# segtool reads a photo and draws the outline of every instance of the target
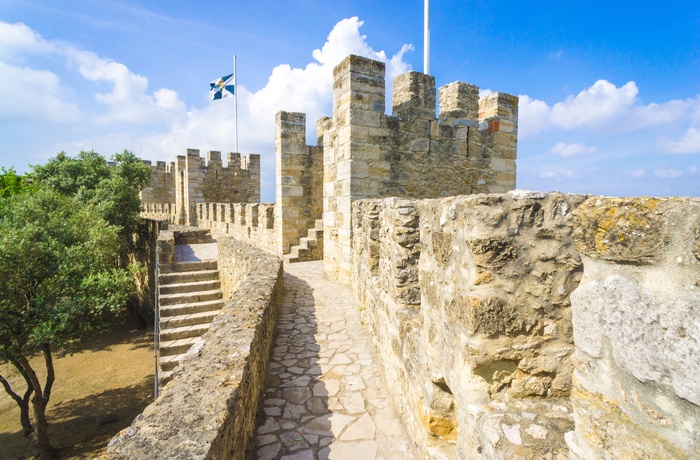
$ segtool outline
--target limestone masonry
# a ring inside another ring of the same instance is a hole
[[[209,152],[206,163],[194,149],[169,166],[159,162],[153,169],[151,186],[142,193],[145,218],[207,228],[223,242],[231,237],[291,262],[322,259],[325,277],[351,287],[390,391],[388,397],[422,459],[691,459],[700,457],[700,198],[612,198],[515,190],[518,113],[518,97],[499,92],[480,97],[478,87],[457,81],[436,90],[434,77],[413,71],[395,78],[390,115],[385,114],[385,64],[351,55],[334,68],[333,114],[318,120],[316,145],[306,144],[306,114],[280,111],[276,117],[276,204],[260,204],[260,156],[229,154],[225,168],[219,152]],[[174,429],[184,445],[196,446],[197,458],[218,458],[251,447],[250,414],[268,362],[266,335],[275,330],[281,272],[256,249],[237,243],[219,243],[225,257],[222,285],[231,286],[242,280],[239,289],[227,288],[224,316],[206,336],[203,352],[180,365],[162,395],[127,432],[113,442],[117,458],[143,458],[130,445],[156,446]],[[216,400],[229,400],[228,409],[217,405],[215,420],[197,418],[196,400],[188,401],[190,414],[166,430],[166,415],[178,414],[174,401],[206,391]],[[245,393],[240,380],[218,388],[210,376],[225,380],[222,365],[235,375],[251,375],[247,384],[256,390]],[[266,283],[257,283],[253,260],[265,261]],[[186,429],[188,422],[207,425],[206,437]],[[236,339],[236,359],[220,344]],[[242,337],[240,330],[265,331],[260,337]],[[245,328],[235,316],[245,316]]]

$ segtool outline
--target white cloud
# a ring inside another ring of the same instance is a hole
[[[178,98],[177,93],[168,89],[160,89],[149,95],[147,78],[132,72],[124,64],[100,57],[94,53],[77,49],[62,43],[45,40],[41,35],[22,23],[12,24],[0,21],[0,115],[47,119],[54,122],[71,122],[80,119],[101,123],[119,121],[134,124],[169,122],[185,111],[185,105]],[[74,99],[74,94],[89,91],[90,85],[85,85],[78,91],[72,91],[55,71],[22,65],[23,59],[30,54],[36,54],[44,58],[43,67],[56,66],[53,61],[57,58],[77,67],[80,76],[91,82],[111,84],[111,92],[94,94],[95,99],[108,107],[108,112],[99,114],[91,113],[92,109]]]
[[[674,142],[667,139],[662,140],[662,148],[665,148],[668,152],[678,154],[691,154],[700,153],[700,129],[690,126],[680,140]]]
[[[185,108],[184,103],[179,100],[176,92],[168,89],[160,89],[152,94],[148,94],[148,78],[131,72],[124,64],[116,62],[110,59],[104,59],[91,52],[72,49],[68,48],[65,52],[70,62],[76,65],[81,75],[86,79],[93,82],[108,82],[113,86],[110,93],[95,93],[95,99],[110,107],[109,112],[98,117],[97,121],[101,123],[116,121],[135,123],[170,121],[174,116],[183,112]]]
[[[320,116],[331,115],[333,68],[351,53],[386,62],[387,86],[391,83],[391,78],[407,71],[411,67],[403,59],[404,53],[413,49],[411,45],[404,45],[394,56],[388,57],[385,51],[376,51],[366,42],[366,36],[359,33],[363,22],[355,17],[338,22],[328,36],[324,46],[312,52],[313,60],[303,68],[293,68],[286,64],[279,65],[273,69],[266,85],[256,92],[251,92],[243,86],[239,86],[238,99],[238,114],[241,151],[267,154],[274,159],[275,115],[280,110],[306,113],[308,127],[307,142],[314,143],[315,123]],[[143,143],[160,154],[172,155],[174,151],[183,151],[188,146],[203,149],[233,145],[233,130],[232,99],[213,102],[202,109],[190,109],[186,117],[175,123],[169,133],[148,136]]]
[[[637,169],[629,173],[629,177],[639,179],[639,178],[643,178],[645,177],[647,173],[646,170],[642,169]]]
[[[668,125],[683,119],[700,118],[700,97],[643,105],[637,97],[639,92],[635,82],[631,81],[620,87],[601,79],[592,86],[551,106],[541,100],[533,99],[526,95],[520,95],[519,112],[519,135],[524,138],[535,136],[554,129],[572,130],[578,128],[584,128],[614,132],[626,132],[650,127]]]
[[[34,70],[29,68],[11,65],[0,61],[0,117],[21,117],[45,119],[54,122],[66,123],[76,121],[79,117],[78,107],[73,103],[65,101],[66,88],[62,85],[59,77],[52,72],[45,70]]]
[[[684,172],[680,170],[670,168],[668,169],[659,169],[654,171],[654,175],[659,178],[664,179],[676,179],[682,177],[684,174]]]
[[[563,142],[559,142],[553,146],[550,152],[556,155],[565,157],[582,155],[594,153],[597,151],[597,147],[590,147],[580,143],[567,144]]]
[[[54,46],[46,41],[37,33],[23,23],[17,23],[13,24],[0,21],[0,59],[6,60],[13,58],[21,58],[24,53],[42,53],[54,51]]]
[[[538,171],[533,174],[536,177],[542,179],[550,179],[558,181],[568,180],[573,179],[579,178],[580,174],[570,170],[564,169],[560,169],[556,170],[548,170]]]

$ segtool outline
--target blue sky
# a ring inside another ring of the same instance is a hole
[[[73,156],[81,150],[95,150],[107,156],[127,148],[147,159],[171,161],[189,149],[233,151],[232,99],[209,102],[208,82],[231,71],[233,52],[238,55],[240,152],[262,155],[262,201],[274,201],[274,114],[279,110],[307,112],[308,142],[312,143],[316,118],[331,113],[331,68],[350,52],[386,61],[388,78],[423,67],[423,0],[362,1],[270,0],[265,2],[80,0],[1,0],[0,5],[0,165],[26,172],[29,164],[41,164],[61,150]],[[431,71],[439,86],[458,80],[478,85],[484,91],[502,91],[520,96],[517,188],[619,196],[652,195],[700,196],[700,2],[596,1],[579,2],[463,1],[431,0]]]

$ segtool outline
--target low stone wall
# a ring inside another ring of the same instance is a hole
[[[191,219],[190,226],[210,229],[213,237],[231,237],[277,255],[277,231],[275,225],[275,204],[239,203],[193,203],[190,212]],[[185,218],[177,214],[175,203],[143,203],[144,211],[140,214],[145,218],[170,222],[176,224]]]
[[[231,239],[219,238],[219,262],[226,291],[234,293],[205,335],[202,347],[191,351],[174,373],[172,381],[165,386],[159,398],[145,409],[128,428],[111,440],[106,457],[112,459],[244,459],[254,431],[255,414],[260,394],[264,388],[264,379],[283,289],[282,261],[265,252]]]
[[[210,228],[214,237],[228,236],[275,254],[277,253],[277,231],[275,227],[275,204],[227,203],[196,203],[196,226]]]
[[[353,205],[353,287],[382,359],[389,388],[393,388],[394,403],[428,458],[558,458],[569,455],[563,434],[574,429],[568,398],[570,394],[573,344],[569,295],[578,285],[583,269],[572,238],[573,210],[585,200],[586,196],[513,192],[496,195],[477,195],[418,201],[394,199],[357,201]]]
[[[676,198],[604,199],[595,197],[576,209],[575,237],[585,268],[583,280],[572,296],[574,336],[576,349],[573,359],[575,369],[572,401],[575,413],[576,431],[569,439],[573,451],[583,458],[646,459],[700,459],[700,199]]]
[[[700,199],[685,198],[661,199],[646,198],[620,199],[513,191],[506,194],[462,196],[435,200],[364,200],[353,203],[353,285],[382,362],[394,403],[427,458],[486,458],[687,459],[700,457],[700,385],[696,375],[700,366]]]

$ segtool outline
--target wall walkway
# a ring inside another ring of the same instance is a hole
[[[256,459],[356,459],[371,460],[376,458],[391,459],[419,458],[387,398],[388,392],[373,353],[369,336],[361,321],[358,305],[349,289],[323,278],[323,262],[306,262],[287,265],[284,276],[285,292],[276,332],[276,339],[267,374],[268,385],[258,417]]]

